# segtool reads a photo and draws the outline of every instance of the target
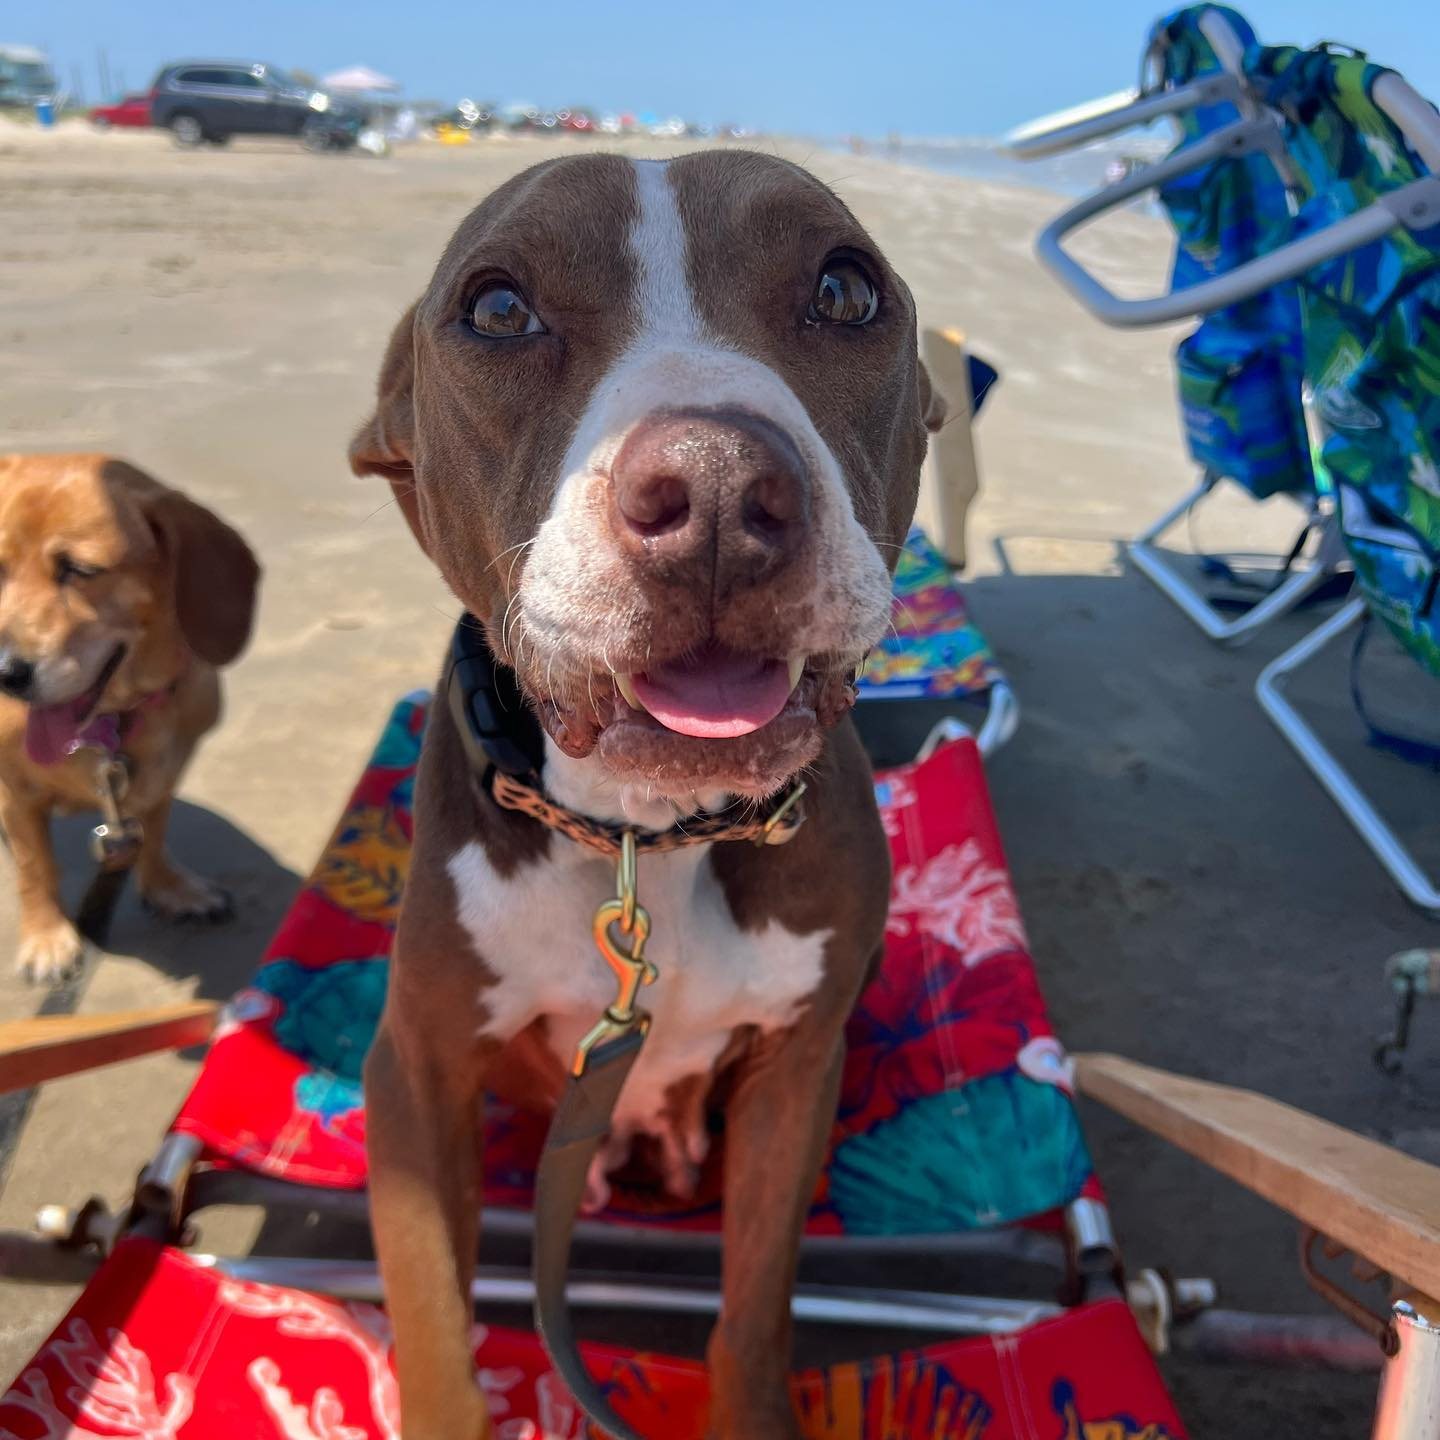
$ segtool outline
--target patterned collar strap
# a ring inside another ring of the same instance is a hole
[[[544,751],[539,732],[513,672],[498,661],[486,642],[482,625],[467,613],[455,627],[445,685],[449,707],[473,772],[497,805],[529,816],[547,827],[612,858],[619,857],[622,835],[633,829],[637,851],[658,852],[717,842],[750,841],[756,844],[784,844],[805,820],[799,801],[807,786],[798,781],[766,816],[738,800],[716,814],[693,817],[658,832],[595,819],[563,806],[545,794],[541,778]]]
[[[784,845],[798,830],[806,818],[799,802],[807,786],[798,781],[767,815],[759,815],[739,801],[714,814],[696,816],[662,831],[635,830],[635,842],[638,851],[656,853],[716,842],[748,841],[758,845]],[[598,820],[564,806],[545,795],[538,785],[491,767],[487,779],[489,793],[498,806],[527,815],[568,838],[614,859],[619,855],[626,825]]]

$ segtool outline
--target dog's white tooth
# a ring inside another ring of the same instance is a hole
[[[646,708],[637,696],[632,682],[629,675],[615,674],[614,678],[617,689],[622,697],[633,710],[644,712]]]
[[[792,693],[799,683],[806,663],[805,655],[791,656],[788,662],[788,674],[790,689]]]

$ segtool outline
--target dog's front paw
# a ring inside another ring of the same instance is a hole
[[[84,954],[84,941],[71,923],[63,918],[47,926],[23,932],[18,945],[16,967],[20,974],[34,983],[50,984],[68,976],[79,966]]]
[[[170,865],[163,874],[141,882],[139,894],[146,909],[169,921],[211,923],[227,920],[234,914],[231,898],[221,887],[178,866]]]

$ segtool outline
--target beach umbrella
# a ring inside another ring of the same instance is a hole
[[[398,82],[364,65],[356,65],[324,76],[321,83],[325,89],[339,91],[397,91],[400,87]]]

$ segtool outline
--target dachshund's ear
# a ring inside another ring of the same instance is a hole
[[[927,431],[933,433],[938,431],[944,423],[947,411],[947,402],[938,389],[934,386],[923,360],[917,360],[917,379],[921,419]]]
[[[124,461],[107,460],[103,474],[107,484],[119,488],[137,504],[169,572],[175,615],[184,640],[194,654],[214,666],[225,665],[237,659],[248,641],[253,626],[261,568],[242,536],[211,510]]]
[[[414,475],[414,319],[417,306],[412,304],[395,327],[388,342],[379,375],[375,411],[351,440],[348,452],[351,469],[358,476],[378,474],[387,478],[400,508],[417,540],[424,549]]]
[[[176,611],[182,633],[193,653],[215,666],[229,664],[238,657],[249,640],[255,613],[260,567],[245,540],[213,512],[173,489],[148,504],[147,514],[171,563]]]

